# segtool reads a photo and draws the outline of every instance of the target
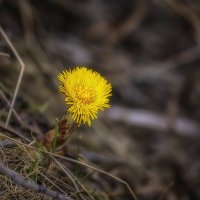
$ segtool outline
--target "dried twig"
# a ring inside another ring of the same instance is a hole
[[[198,12],[195,12],[195,8],[194,10],[188,1],[188,3],[183,1],[171,0],[165,0],[165,2],[171,6],[175,11],[176,12],[183,17],[188,21],[190,22],[190,23],[193,27],[194,31],[194,35],[196,40],[198,44],[199,46],[200,44],[200,29],[199,25],[200,21],[199,14]]]
[[[168,81],[169,81],[169,77],[168,73],[170,73],[173,69],[174,71],[177,67],[181,67],[184,66],[189,63],[199,59],[200,57],[200,48],[199,46],[195,46],[190,48],[186,50],[184,50],[174,55],[163,61],[145,65],[144,64],[140,65],[137,65],[137,67],[131,68],[128,70],[123,70],[117,77],[117,73],[114,79],[112,79],[112,81],[116,86],[121,85],[122,80],[148,80],[148,78],[162,77],[165,81],[168,77]],[[170,74],[170,77],[176,76],[176,82],[175,82],[177,85],[177,76],[174,74]],[[188,67],[191,65],[187,65]]]
[[[19,174],[13,170],[7,167],[3,164],[0,161],[0,173],[4,174],[5,175],[11,179],[14,183],[24,188],[29,189],[30,189],[36,192],[43,193],[56,199],[63,200],[73,200],[70,197],[48,189],[44,186],[43,185],[39,185],[33,182],[24,180],[25,179],[21,178]]]
[[[131,13],[129,17],[125,20],[124,20],[122,24],[121,24],[116,28],[111,29],[110,33],[108,34],[107,35],[107,41],[113,44],[116,44],[132,31],[136,30],[136,29],[143,19],[146,13],[147,7],[147,1],[141,0],[137,2],[139,3],[138,4],[136,8],[133,6],[132,5],[133,9],[130,13]]]
[[[1,26],[0,27],[0,32],[2,36],[3,36],[7,43],[9,47],[10,47],[18,61],[21,67],[20,73],[18,78],[14,93],[11,104],[7,118],[6,123],[6,128],[9,124],[9,123],[13,109],[18,93],[22,79],[25,67],[25,65],[22,60],[12,43],[9,39],[8,37]]]
[[[181,117],[177,117],[174,122],[173,127],[169,127],[169,123],[168,118],[166,115],[159,114],[152,111],[147,111],[138,109],[134,109],[126,108],[118,106],[112,106],[112,107],[107,113],[106,111],[106,116],[113,120],[117,121],[121,121],[128,124],[142,127],[147,128],[156,129],[164,131],[170,128],[174,130],[175,132],[183,135],[187,135],[191,136],[192,135],[196,135],[200,132],[200,128],[198,124],[191,120]]]
[[[9,57],[11,56],[7,53],[1,52],[0,52],[0,56]]]

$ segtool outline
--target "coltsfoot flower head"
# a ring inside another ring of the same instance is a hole
[[[91,125],[91,121],[97,118],[98,110],[103,110],[110,107],[109,102],[109,97],[111,96],[111,92],[112,88],[110,83],[103,77],[99,73],[85,67],[77,67],[72,70],[66,70],[59,74],[58,77],[62,84],[63,85],[59,87],[59,91],[66,96],[65,101],[68,106],[68,110],[71,114],[72,118],[75,122],[79,124],[83,123],[86,124]]]

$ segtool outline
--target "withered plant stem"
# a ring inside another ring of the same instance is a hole
[[[20,73],[18,78],[14,93],[11,104],[7,118],[6,123],[6,128],[9,124],[9,123],[13,109],[18,93],[22,79],[24,73],[25,65],[18,53],[17,51],[10,40],[7,35],[4,31],[2,27],[0,25],[0,32],[3,37],[7,43],[9,47],[10,47],[19,63],[21,67]]]

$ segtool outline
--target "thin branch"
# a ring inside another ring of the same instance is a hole
[[[19,63],[21,67],[20,73],[18,78],[14,93],[9,111],[6,122],[6,128],[9,124],[9,123],[13,109],[18,93],[22,79],[25,67],[25,65],[15,48],[10,40],[6,34],[1,26],[0,27],[0,32],[3,37],[6,41],[9,47],[10,47]]]
[[[105,116],[115,121],[121,121],[128,124],[142,127],[147,128],[155,129],[165,131],[170,128],[171,128],[177,133],[183,135],[194,136],[200,133],[200,126],[195,121],[185,118],[179,116],[175,119],[173,127],[169,127],[168,117],[166,115],[157,113],[152,111],[148,111],[139,109],[135,109],[127,108],[119,106],[113,106],[106,112]]]
[[[10,57],[10,54],[2,52],[0,52],[0,56],[6,57]]]
[[[117,28],[112,28],[109,34],[107,34],[107,41],[113,43],[111,44],[116,44],[132,31],[136,30],[136,29],[141,22],[143,20],[147,10],[147,2],[144,0],[140,0],[139,2],[138,0],[138,4],[136,7],[131,5],[130,6],[132,7],[132,11],[129,13],[131,13],[129,17],[122,22],[124,23],[120,24]]]
[[[194,47],[190,47],[192,48],[180,52],[164,60],[164,61],[146,65],[142,64],[142,66],[138,65],[136,66],[138,67],[131,68],[127,70],[123,70],[119,75],[117,79],[116,80],[116,75],[114,80],[113,78],[112,80],[116,85],[120,85],[123,77],[123,80],[143,80],[149,78],[156,77],[160,77],[165,78],[167,73],[171,72],[171,71],[176,69],[178,67],[182,67],[191,62],[196,60],[200,58],[200,46],[196,46]],[[191,65],[187,65],[188,67]]]
[[[47,189],[45,186],[39,185],[33,182],[24,180],[25,179],[21,178],[19,174],[13,170],[7,167],[0,162],[0,173],[1,173],[5,175],[11,179],[14,183],[24,188],[32,190],[39,193],[43,193],[56,199],[63,200],[72,200],[71,198],[57,192]]]

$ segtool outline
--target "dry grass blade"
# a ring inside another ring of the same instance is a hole
[[[135,193],[134,192],[130,186],[127,182],[109,173],[105,171],[90,165],[81,161],[76,160],[66,157],[65,157],[55,154],[47,152],[45,153],[48,153],[56,157],[58,157],[64,160],[68,160],[67,161],[75,163],[83,166],[94,170],[102,174],[106,175],[119,182],[125,185],[128,190],[133,198],[134,200],[138,200]]]
[[[4,134],[5,131],[4,128],[0,134],[0,139],[3,139],[2,144],[2,154],[0,150],[1,160],[0,162],[4,163],[4,156],[8,162],[7,167],[12,170],[16,172],[20,176],[22,175],[27,181],[35,183],[39,185],[42,183],[47,188],[58,193],[63,195],[70,196],[71,199],[94,200],[94,199],[90,192],[81,184],[73,173],[57,159],[52,155],[47,155],[41,151],[41,148],[32,147],[31,144],[25,144],[16,139],[10,137]],[[34,195],[34,191],[37,191],[36,195],[40,200],[40,195],[48,196],[45,194],[41,194],[36,190],[30,187],[28,191],[23,188],[17,187],[21,184],[20,180],[19,182],[12,186],[13,180],[8,176],[4,173],[3,175],[0,175],[0,181],[6,180],[5,183],[5,187],[0,189],[0,192],[6,190],[3,195],[2,199],[7,199],[7,195],[12,196],[12,199],[16,194],[16,199],[26,195],[29,200],[31,195]],[[8,142],[12,144],[12,146],[4,144],[4,143]],[[64,171],[65,176],[62,175]]]
[[[6,175],[7,176],[16,184],[27,189],[30,189],[37,192],[46,194],[56,199],[63,200],[71,200],[71,198],[69,197],[64,196],[63,194],[59,194],[58,192],[55,192],[46,188],[46,187],[39,185],[33,182],[27,181],[20,177],[19,174],[4,165],[0,162],[0,171],[1,173]]]
[[[74,180],[74,179],[69,171],[65,169],[59,161],[57,161],[53,156],[52,158],[58,166],[62,169],[72,182],[77,191],[78,192],[79,192],[79,188],[77,184],[76,185],[76,180]]]
[[[70,179],[76,188],[77,192],[79,192],[79,188],[77,184],[76,185],[76,181],[80,186],[80,184],[76,178],[69,172],[68,171],[68,170],[64,168],[60,162],[52,156],[50,156],[57,164],[62,170],[63,168],[63,170]],[[86,189],[82,184],[81,186],[88,195],[92,200],[95,200],[93,197]]]
[[[21,134],[17,132],[11,128],[8,128],[3,125],[0,123],[0,131],[3,131],[8,132],[15,135],[19,137],[25,141],[29,143],[32,142],[27,138],[25,137]]]
[[[89,168],[95,171],[110,177],[115,180],[125,185],[133,199],[135,200],[139,200],[138,199],[136,195],[130,186],[127,182],[109,173],[103,170],[99,169],[84,162],[72,159],[73,158],[66,157],[53,153],[47,151],[42,149],[39,149],[33,146],[28,145],[13,139],[0,133],[0,137],[2,135],[4,137],[13,141],[18,144],[23,145],[26,147],[31,148],[46,154],[52,156],[56,157],[57,158],[61,158],[59,159],[65,160],[69,162],[75,163],[82,166]]]
[[[9,124],[9,123],[13,109],[18,93],[22,79],[25,67],[25,65],[15,48],[12,43],[9,39],[8,37],[1,26],[0,27],[0,32],[3,37],[6,41],[9,47],[10,47],[18,61],[21,67],[20,73],[18,78],[14,93],[11,104],[7,118],[6,123],[6,128]]]

